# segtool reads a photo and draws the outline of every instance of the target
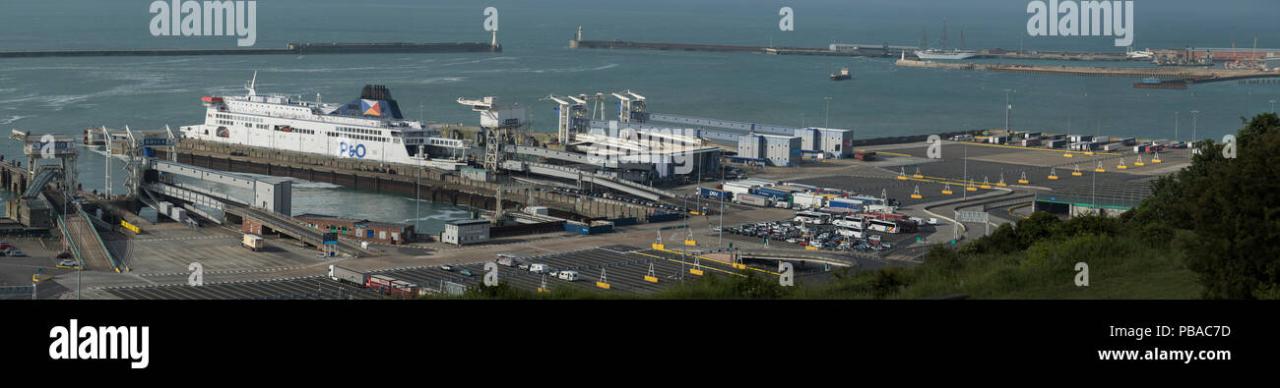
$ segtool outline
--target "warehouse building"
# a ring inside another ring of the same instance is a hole
[[[799,162],[801,157],[801,138],[793,136],[761,135],[764,139],[766,148],[764,157],[772,164],[776,166],[792,166]]]
[[[363,219],[352,219],[320,214],[312,214],[308,213],[294,217],[310,228],[323,232],[331,232],[336,233],[340,236],[365,241],[387,244],[401,244],[413,241],[415,237],[413,225],[372,221]]]
[[[853,156],[852,144],[853,140],[853,130],[810,127],[795,130],[795,135],[801,139],[801,148],[802,152],[819,154],[824,158],[832,158],[841,159]]]
[[[795,136],[789,136],[758,134],[753,134],[742,135],[739,139],[738,157],[761,160],[775,166],[793,166],[801,160],[802,138]]]
[[[483,219],[470,219],[466,220],[457,220],[446,222],[444,231],[441,234],[441,241],[450,244],[459,245],[463,245],[479,243],[489,240],[490,236],[490,221]]]

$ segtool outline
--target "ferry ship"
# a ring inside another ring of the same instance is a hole
[[[405,120],[397,102],[386,87],[381,85],[365,85],[359,98],[345,104],[323,103],[318,95],[315,101],[301,101],[285,95],[257,95],[255,88],[257,74],[244,86],[248,94],[240,96],[204,96],[201,100],[207,112],[204,124],[182,126],[180,132],[182,137],[214,142],[261,147],[279,150],[390,163],[425,166],[454,170],[466,165],[465,152],[470,147],[466,141],[441,137],[439,131],[427,128],[420,121]]]
[[[923,60],[960,60],[969,59],[977,56],[977,52],[966,50],[951,50],[929,49],[927,50],[920,50],[913,52],[917,57]]]

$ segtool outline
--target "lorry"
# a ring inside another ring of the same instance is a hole
[[[787,201],[791,193],[783,190],[765,187],[757,187],[750,190],[750,194],[761,196],[768,197],[774,201]]]
[[[699,187],[699,193],[700,197],[710,199],[731,200],[733,193],[728,191],[720,190],[704,187]]]
[[[766,197],[756,195],[748,194],[742,194],[734,197],[734,201],[740,203],[753,206],[762,207],[766,207],[770,206],[770,199]]]
[[[251,250],[256,252],[262,250],[265,246],[265,240],[260,236],[253,234],[247,233],[243,235],[242,241],[242,245],[247,248]]]
[[[328,277],[332,280],[347,283],[361,287],[365,287],[368,282],[369,278],[368,274],[353,270],[330,264]]]

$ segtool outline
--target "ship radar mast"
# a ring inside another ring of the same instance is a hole
[[[245,88],[247,91],[249,96],[256,96],[256,81],[257,71],[254,72],[252,79],[246,83]]]

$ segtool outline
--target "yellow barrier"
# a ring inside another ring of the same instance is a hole
[[[806,246],[803,248],[807,251],[817,251],[818,249],[817,247],[813,246],[809,245],[811,246]]]
[[[596,287],[603,289],[610,289],[611,287],[610,283],[602,282],[598,281],[597,283],[596,281]]]
[[[695,240],[684,240],[684,245],[692,247],[697,246],[697,241]]]
[[[140,228],[122,219],[120,222],[121,227],[134,233],[135,234],[141,234],[142,232]]]
[[[705,272],[701,269],[695,268],[689,268],[689,273],[696,276],[703,276]]]
[[[733,263],[732,266],[734,269],[743,270],[747,269],[747,267],[745,264],[739,263]]]
[[[659,283],[659,279],[657,277],[653,276],[646,275],[645,277],[644,275],[644,281],[655,284]]]
[[[652,249],[662,251],[660,250],[665,250],[665,244],[659,243],[652,243],[651,246]]]

